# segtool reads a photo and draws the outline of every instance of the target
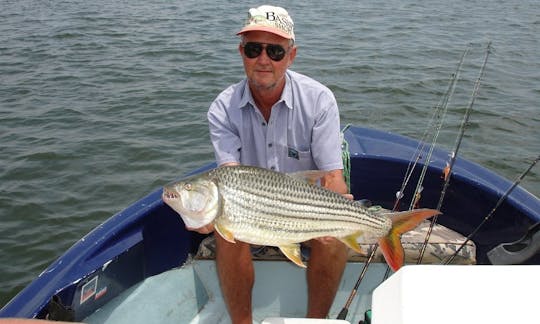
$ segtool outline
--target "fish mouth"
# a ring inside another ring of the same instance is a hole
[[[162,195],[163,200],[168,201],[176,200],[180,198],[180,196],[176,193],[169,190],[165,188]]]

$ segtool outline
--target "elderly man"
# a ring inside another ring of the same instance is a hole
[[[241,164],[257,166],[283,172],[290,172],[315,169],[327,171],[321,182],[324,187],[342,194],[348,193],[342,170],[339,112],[333,93],[326,87],[311,78],[289,70],[296,56],[297,50],[292,19],[284,8],[269,6],[249,9],[247,24],[238,32],[241,39],[238,49],[243,62],[246,78],[224,90],[211,105],[208,112],[209,129],[218,166]],[[250,245],[243,242],[230,243],[216,234],[216,262],[222,292],[233,323],[252,323],[251,293],[254,282],[254,272]],[[319,238],[307,243],[311,250],[307,268],[308,302],[307,317],[322,318],[327,316],[334,299],[345,265],[347,256],[344,244],[333,238]],[[212,225],[195,230],[201,233],[211,233],[213,229]]]

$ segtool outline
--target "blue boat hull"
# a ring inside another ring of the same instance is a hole
[[[161,188],[148,195],[112,217],[81,239],[12,300],[0,312],[0,317],[45,318],[47,305],[53,295],[58,296],[63,303],[72,307],[78,320],[83,319],[123,291],[144,279],[182,265],[204,237],[195,233],[186,231],[180,217],[161,201]],[[365,128],[351,127],[345,133],[351,157],[351,190],[356,199],[368,199],[387,208],[393,208],[396,193],[401,186],[406,169],[418,145],[417,141],[398,135]],[[458,158],[455,164],[439,223],[466,236],[477,227],[512,183],[492,172],[474,163]],[[516,240],[523,236],[530,226],[540,221],[540,200],[518,186],[497,210],[490,221],[473,237],[477,250],[477,264],[490,264],[486,253],[499,244]],[[424,189],[420,203],[422,207],[436,207],[443,184],[442,173],[449,155],[446,151],[436,149],[431,160],[423,185]],[[540,254],[528,259],[528,264],[540,264]],[[209,164],[191,173],[196,173],[212,168],[215,164]],[[405,190],[405,197],[412,197],[413,187]],[[415,172],[410,183],[416,183],[419,172]],[[99,275],[100,281],[92,280]],[[399,207],[407,209],[408,204]]]

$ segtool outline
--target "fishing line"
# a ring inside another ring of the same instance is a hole
[[[433,113],[427,128],[420,140],[418,145],[409,162],[401,188],[396,194],[396,199],[393,210],[397,211],[400,200],[403,198],[405,190],[416,166],[422,157],[422,153],[427,145],[426,140],[431,132],[434,131],[435,133],[432,140],[432,148],[434,146],[443,124],[446,115],[448,103],[453,95],[465,57],[468,53],[470,49],[470,44],[463,53],[461,57],[455,72],[451,76],[447,89],[444,95],[441,99]],[[421,190],[421,183],[420,180],[416,190],[411,201],[411,210],[415,200]],[[431,153],[434,149],[431,149],[424,170],[426,170],[430,160]],[[423,177],[420,178],[423,182]]]
[[[449,165],[445,175],[445,180],[436,209],[440,211],[442,206],[453,168],[465,131],[467,127],[474,103],[478,95],[481,81],[485,73],[485,69],[491,49],[491,40],[487,45],[483,63],[480,70],[479,75],[475,83],[469,104],[465,112],[456,141],[453,152],[452,151]],[[435,215],[432,219],[424,242],[421,249],[417,263],[418,265],[422,262],[433,228],[437,221],[438,215]]]
[[[342,150],[343,170],[343,174],[347,187],[349,194],[350,192],[350,174],[351,166],[350,157],[349,144],[347,140],[345,138],[345,133],[348,129],[350,126],[350,124],[348,124],[341,130],[340,135],[340,139],[342,143]]]
[[[451,263],[457,255],[463,248],[471,239],[484,225],[489,219],[491,219],[494,213],[497,209],[517,186],[529,172],[537,163],[540,159],[540,154],[529,166],[514,182],[511,186],[498,201],[494,207],[484,219],[466,239],[448,260],[443,265],[447,265]]]
[[[453,95],[455,91],[455,89],[460,71],[465,57],[469,50],[469,46],[463,53],[459,63],[456,71],[453,75],[448,86],[448,89],[442,99],[442,103],[439,103],[436,111],[439,116],[436,120],[436,126],[434,126],[434,132],[429,150],[416,187],[415,192],[411,200],[411,203],[408,210],[412,210],[418,201],[420,197],[421,192],[423,188],[422,186],[429,166],[431,162],[431,158],[439,135],[442,128],[447,111],[448,103]]]

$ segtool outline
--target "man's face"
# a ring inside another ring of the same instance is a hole
[[[254,58],[248,58],[244,53],[244,48],[240,44],[239,49],[243,61],[245,72],[251,87],[255,90],[271,90],[284,84],[284,76],[287,69],[293,62],[296,54],[296,47],[291,47],[289,40],[268,32],[255,31],[251,31],[244,34],[244,43],[251,42],[262,43],[264,47],[260,55]],[[279,61],[274,61],[267,55],[266,48],[267,44],[281,45],[286,51],[284,58]]]

